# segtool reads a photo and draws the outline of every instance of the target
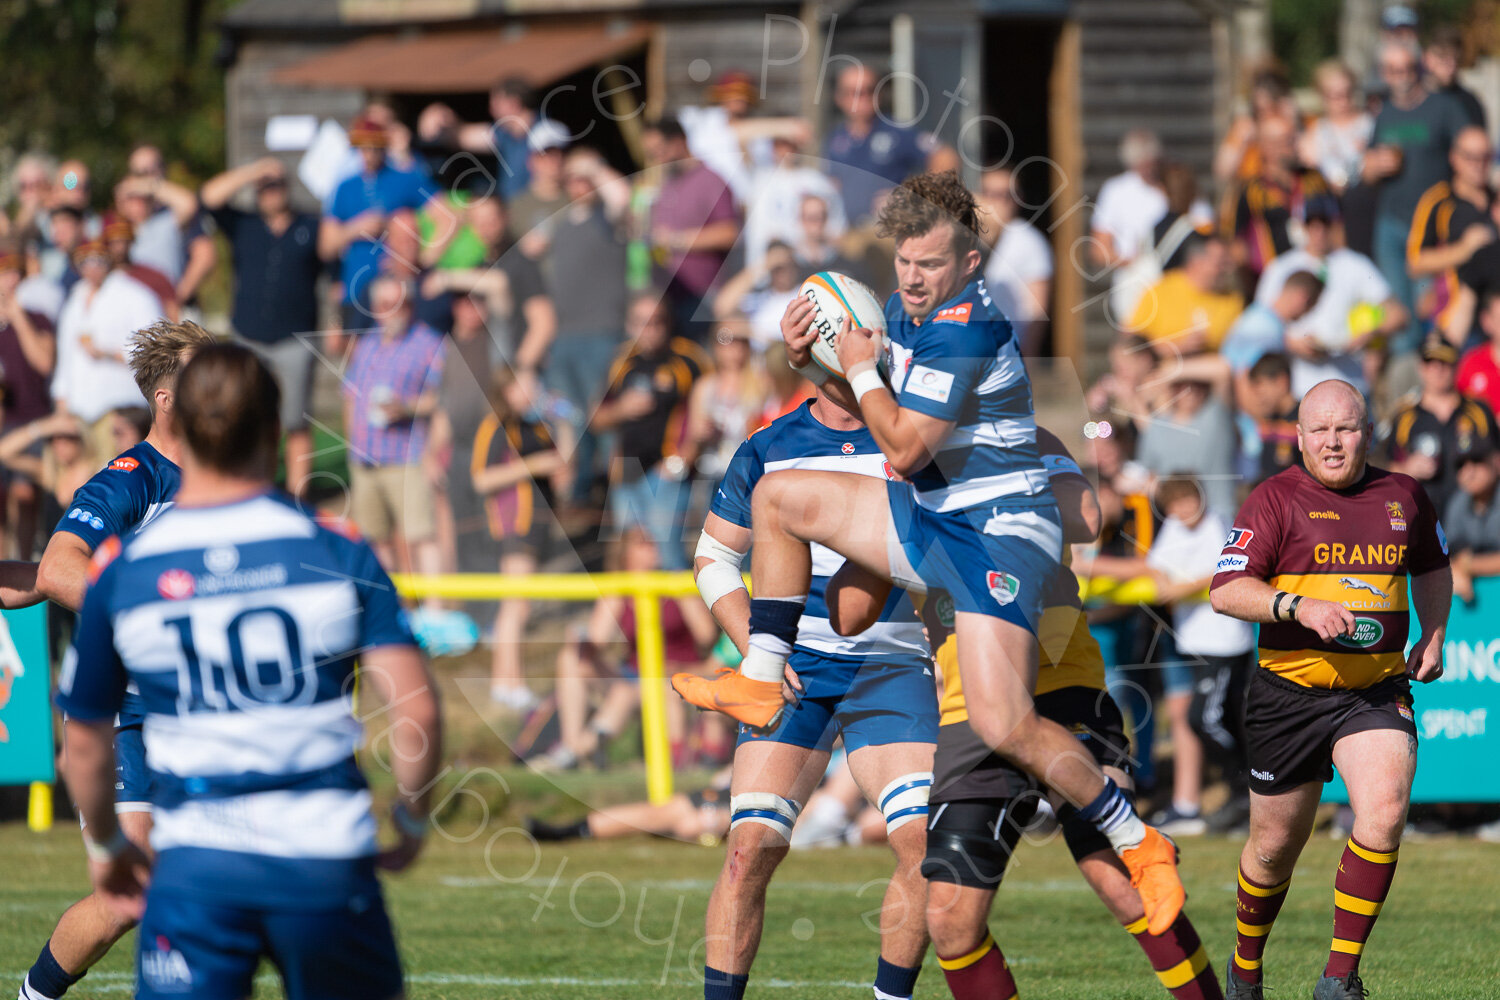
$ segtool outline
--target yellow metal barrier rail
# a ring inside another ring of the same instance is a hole
[[[660,805],[672,796],[673,775],[665,714],[664,650],[659,599],[697,595],[691,572],[541,574],[517,577],[494,574],[456,574],[437,576],[399,575],[393,579],[402,594],[415,598],[431,597],[454,600],[500,600],[514,598],[587,602],[608,596],[621,596],[633,599],[648,799]]]
[[[402,594],[417,599],[430,597],[453,600],[500,600],[516,598],[586,602],[609,596],[621,596],[633,599],[636,628],[637,662],[641,683],[641,710],[648,799],[659,804],[672,797],[673,776],[665,715],[664,650],[659,599],[697,595],[691,572],[681,572],[541,574],[513,577],[498,574],[398,575],[393,579]],[[1098,577],[1080,583],[1081,596],[1086,600],[1118,604],[1154,603],[1157,586],[1149,576],[1124,581]]]

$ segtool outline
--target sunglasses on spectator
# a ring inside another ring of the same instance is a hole
[[[1488,163],[1490,159],[1490,154],[1486,151],[1471,151],[1459,150],[1454,153],[1459,159],[1474,163]]]
[[[1008,187],[990,187],[988,188],[981,188],[981,193],[983,197],[991,199],[1014,199],[1014,193],[1012,189]]]
[[[1383,63],[1380,68],[1381,75],[1394,76],[1404,76],[1415,75],[1417,71],[1417,66],[1413,63],[1394,64],[1392,63]]]

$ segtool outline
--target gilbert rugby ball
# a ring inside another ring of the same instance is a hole
[[[884,366],[884,344],[888,340],[883,307],[873,291],[862,283],[839,272],[821,271],[807,278],[800,287],[799,294],[812,302],[815,308],[811,329],[817,334],[810,348],[812,359],[830,374],[844,379],[844,373],[836,355],[835,345],[844,317],[850,317],[851,328],[864,328],[875,332],[881,339],[881,365]]]

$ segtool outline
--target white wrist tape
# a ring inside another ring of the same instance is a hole
[[[861,362],[850,369],[848,380],[857,402],[862,402],[863,396],[872,391],[885,388],[885,382],[880,376],[874,362]]]
[[[121,828],[116,827],[115,833],[102,844],[94,840],[86,831],[83,837],[87,857],[90,861],[101,862],[109,862],[114,860],[130,846],[130,841]]]
[[[788,361],[789,367],[815,386],[821,387],[830,377],[827,371],[813,360],[802,366],[793,365]]]
[[[722,598],[736,591],[746,589],[741,570],[742,563],[747,553],[734,550],[716,539],[705,531],[701,534],[695,553],[695,558],[704,558],[711,561],[696,573],[696,586],[705,603],[710,609]]]

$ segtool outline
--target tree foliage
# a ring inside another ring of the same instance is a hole
[[[160,146],[168,159],[197,179],[222,168],[224,153],[224,71],[213,62],[218,40],[215,23],[235,0],[13,0],[0,6],[0,92],[6,96],[6,113],[0,117],[0,145],[12,155],[39,149],[61,157],[77,157],[92,166],[96,199],[107,199],[111,183],[123,174],[125,159],[133,143],[151,142]]]

